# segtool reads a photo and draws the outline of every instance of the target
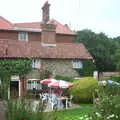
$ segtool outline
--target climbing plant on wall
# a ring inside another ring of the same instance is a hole
[[[13,75],[20,75],[18,76],[22,77],[24,76],[32,70],[32,66],[31,63],[32,65],[32,60],[30,59],[0,59],[0,71],[1,87],[1,94],[3,95],[0,95],[0,96],[5,95],[2,97],[4,98],[7,96],[4,96],[8,94],[6,94],[7,92],[7,88],[9,87],[10,77]]]
[[[93,76],[93,71],[95,70],[95,66],[92,60],[84,60],[82,62],[83,64],[83,68],[81,69],[75,69],[79,72],[80,76]]]

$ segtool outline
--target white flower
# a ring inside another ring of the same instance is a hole
[[[108,117],[112,118],[116,115],[113,114]]]
[[[111,118],[109,117],[108,115],[107,119]]]
[[[101,117],[101,114],[97,112],[95,114],[99,117]]]

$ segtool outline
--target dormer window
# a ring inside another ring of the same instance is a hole
[[[18,35],[18,39],[22,41],[28,41],[28,32],[19,32]]]

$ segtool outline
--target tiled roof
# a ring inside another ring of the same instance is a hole
[[[56,33],[63,34],[74,34],[74,32],[68,27],[64,25],[63,25],[57,21],[52,19],[52,20],[49,21],[49,23],[51,23],[55,25],[56,25]],[[24,28],[22,27],[27,28],[37,28],[41,29],[41,26],[39,26],[43,23],[41,22],[33,22],[29,23],[18,23],[14,25],[17,27],[21,27]]]
[[[13,27],[13,24],[1,16],[0,17],[0,29],[9,29]]]
[[[1,16],[0,17],[0,30],[12,30],[19,31],[17,30],[27,31],[36,32],[40,32],[41,30],[41,26],[42,22],[32,22],[28,23],[30,22],[26,23],[17,23],[15,24],[10,22]],[[48,22],[56,25],[56,33],[61,34],[73,34],[71,35],[75,34],[68,26],[64,25],[63,25],[57,21],[52,19],[53,20],[51,20]]]
[[[0,58],[6,57],[9,58],[36,58],[34,57],[39,58],[52,58],[65,59],[63,58],[68,59],[92,59],[91,55],[88,52],[85,48],[83,44],[66,43],[62,44],[56,44],[56,48],[55,46],[49,47],[51,46],[42,46],[40,42],[32,42],[16,41],[16,42],[13,40],[7,40],[7,42],[1,42],[0,45],[2,49],[0,49]]]

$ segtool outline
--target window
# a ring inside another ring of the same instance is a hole
[[[24,41],[28,41],[28,33],[26,32],[19,32],[18,35],[18,39]]]
[[[79,60],[73,60],[72,62],[73,68],[77,68],[82,69],[83,67],[83,65],[81,61]]]
[[[33,90],[34,87],[36,90],[40,90],[41,88],[40,80],[34,79],[29,79],[27,85],[27,89],[29,90]]]
[[[32,66],[33,68],[40,69],[41,65],[41,63],[40,59],[33,59],[32,62]]]

